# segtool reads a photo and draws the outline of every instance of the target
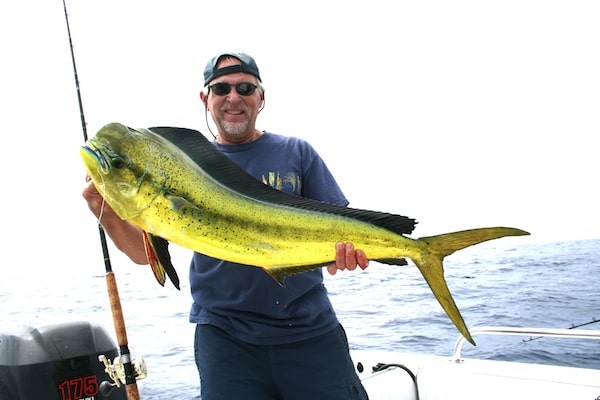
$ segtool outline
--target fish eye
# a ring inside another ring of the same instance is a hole
[[[120,169],[128,165],[128,162],[124,157],[120,156],[115,156],[117,157],[113,157],[111,161],[111,166],[117,169]]]
[[[105,144],[100,148],[98,149],[99,153],[103,154],[103,157],[110,168],[120,169],[129,165],[130,163],[129,158],[118,151],[112,148],[109,145]]]

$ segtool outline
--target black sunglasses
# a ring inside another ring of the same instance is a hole
[[[231,90],[232,85],[229,83],[223,82],[219,82],[208,86],[209,92],[211,89],[213,93],[218,96],[223,96],[229,94]],[[251,83],[243,82],[235,85],[236,92],[242,96],[249,96],[253,94],[258,86]]]

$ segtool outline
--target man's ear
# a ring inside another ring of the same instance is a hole
[[[203,89],[199,94],[201,101],[205,107],[207,111],[209,110],[207,104],[207,96]]]

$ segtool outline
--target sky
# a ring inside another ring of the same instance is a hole
[[[257,128],[307,139],[326,161],[354,207],[404,214],[420,221],[412,237],[487,226],[514,226],[531,232],[531,237],[514,239],[518,243],[600,238],[598,136],[600,129],[600,3],[596,1],[386,1],[304,2],[243,1],[67,0],[67,6],[88,136],[112,121],[135,127],[170,125],[197,129],[210,137],[198,94],[202,86],[202,71],[208,59],[223,51],[242,51],[255,56],[266,88],[266,106],[259,117]],[[81,196],[85,175],[79,152],[83,136],[62,0],[19,0],[0,4],[1,63],[0,88],[4,142],[0,159],[3,179],[1,214],[4,236],[4,263],[14,271],[62,266],[103,269],[96,223]]]

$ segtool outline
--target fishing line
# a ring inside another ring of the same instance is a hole
[[[119,351],[125,375],[125,384],[128,400],[136,400],[140,399],[136,381],[135,369],[131,359],[130,354],[125,326],[118,289],[110,260],[105,232],[98,220],[98,227],[106,273],[106,279],[110,305],[113,317],[113,321],[119,347]],[[66,1],[63,0],[63,5],[70,49],[75,82],[84,141],[84,144],[88,139],[87,130],[77,70],[67,10]],[[104,198],[103,200],[101,216],[104,208]],[[107,382],[108,386],[114,386],[113,385]],[[107,391],[110,392],[111,388],[109,387]]]
[[[100,211],[97,222],[100,227],[101,220],[104,212],[105,202],[104,198],[103,198]]]
[[[97,220],[98,225],[100,229],[102,229],[101,225],[101,221],[103,216],[106,202],[104,198],[103,196],[100,210]],[[105,185],[104,178],[102,175],[102,184]],[[108,257],[108,253],[106,256]]]

